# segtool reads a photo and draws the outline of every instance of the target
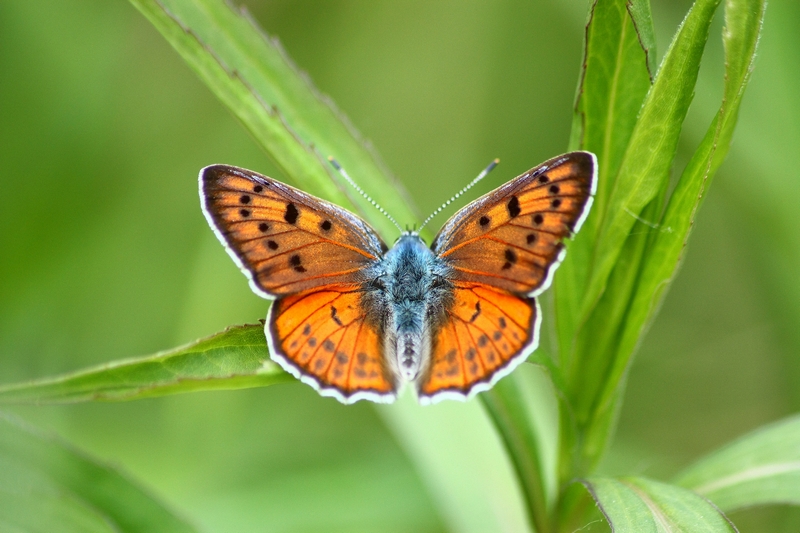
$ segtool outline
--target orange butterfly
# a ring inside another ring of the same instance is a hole
[[[427,404],[447,398],[465,400],[490,387],[526,359],[537,346],[541,313],[535,297],[548,287],[565,251],[562,239],[578,231],[590,208],[596,186],[597,159],[589,152],[572,152],[549,160],[469,204],[446,222],[429,249],[415,232],[404,232],[391,250],[363,220],[344,209],[252,171],[225,165],[208,166],[200,172],[200,195],[204,214],[225,248],[250,281],[251,288],[260,296],[275,300],[268,313],[264,330],[272,359],[289,372],[321,393],[347,404],[363,399],[392,403],[403,383],[414,383],[420,403]]]

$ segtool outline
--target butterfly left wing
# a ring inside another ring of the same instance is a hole
[[[535,297],[549,286],[554,272],[564,256],[563,240],[578,230],[589,210],[596,185],[596,158],[587,152],[573,152],[549,160],[473,202],[455,214],[442,228],[433,243],[432,249],[452,270],[451,280],[454,285],[454,302],[441,326],[433,335],[430,368],[416,381],[419,399],[426,403],[449,397],[463,399],[489,388],[524,360],[537,347],[540,312]]]
[[[210,224],[230,255],[249,279],[254,292],[266,298],[277,298],[267,316],[265,331],[272,358],[297,378],[311,385],[322,394],[349,404],[362,398],[389,403],[396,397],[397,384],[385,367],[382,344],[374,317],[368,317],[360,299],[364,289],[365,272],[379,262],[386,248],[378,236],[364,221],[343,209],[275,180],[251,171],[226,165],[213,165],[200,172],[200,192],[203,210]]]
[[[272,306],[267,317],[267,335],[271,356],[285,369],[326,396],[332,396],[344,403],[350,403],[363,399],[387,403],[395,400],[398,381],[387,367],[376,317],[369,317],[361,300],[362,290],[346,285],[333,285],[317,290],[304,292],[279,299]]]
[[[378,260],[387,248],[374,231],[361,219],[339,207],[275,180],[248,170],[226,165],[213,165],[203,169],[200,174],[200,193],[204,214],[228,252],[248,278],[254,292],[268,299],[333,284],[359,283],[361,271]]]

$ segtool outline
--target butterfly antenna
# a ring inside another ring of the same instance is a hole
[[[457,199],[481,180],[500,163],[500,159],[495,159],[474,179],[457,193],[451,197],[448,201],[444,203],[425,219],[418,231],[421,231],[428,223],[432,219],[444,209],[450,205],[453,201]]]
[[[402,228],[392,216],[388,213],[363,190],[353,180],[333,157],[329,157],[328,159],[331,164],[348,183],[363,197],[371,203],[371,205],[392,222],[402,234],[404,232]]]

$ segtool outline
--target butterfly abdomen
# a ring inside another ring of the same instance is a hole
[[[406,381],[413,381],[424,368],[430,352],[431,327],[437,322],[444,306],[444,288],[441,283],[443,266],[417,235],[407,234],[402,236],[385,258],[386,269],[384,322],[385,340],[385,348],[391,364]]]

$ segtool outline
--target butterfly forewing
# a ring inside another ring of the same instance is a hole
[[[347,286],[332,286],[324,289],[307,292],[282,298],[273,304],[268,317],[268,336],[272,357],[295,376],[315,387],[324,395],[333,396],[346,404],[363,398],[388,403],[395,399],[397,382],[388,371],[378,330],[373,317],[368,317],[361,302],[361,291]]]
[[[563,256],[563,239],[578,230],[590,206],[595,187],[596,163],[594,155],[586,152],[573,152],[550,160],[518,177],[467,206],[449,220],[434,241],[433,250],[455,270],[455,279],[486,284],[516,293],[534,295],[546,288],[555,269]]]
[[[423,404],[449,397],[462,399],[489,388],[499,379],[524,360],[528,353],[536,348],[539,316],[539,311],[534,299],[516,296],[505,291],[480,284],[457,283],[454,293],[454,301],[448,312],[448,318],[435,337],[429,367],[417,384],[418,396]]]
[[[270,297],[295,293],[332,284],[359,283],[361,270],[379,259],[386,247],[373,230],[358,217],[336,206],[254,172],[226,165],[216,165],[204,168],[199,177],[205,215],[231,255],[251,281],[254,290],[263,296]]]

